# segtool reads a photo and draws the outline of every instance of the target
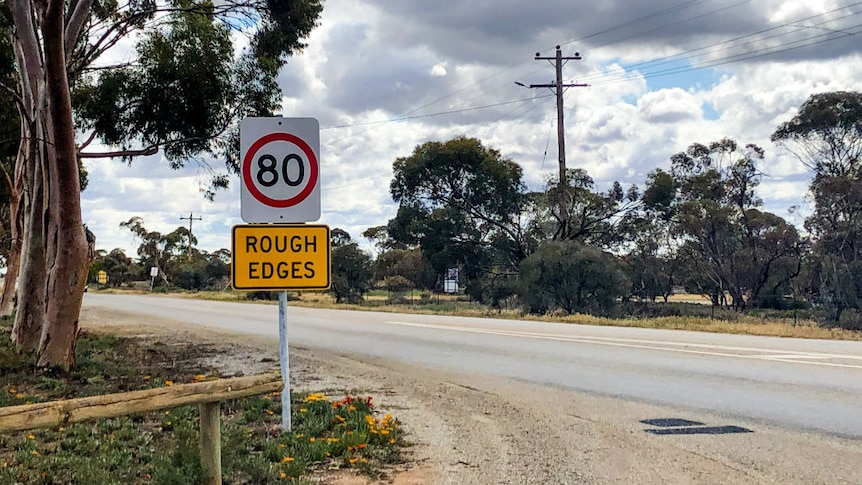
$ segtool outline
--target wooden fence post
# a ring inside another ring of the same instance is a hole
[[[200,415],[200,432],[199,441],[203,484],[208,485],[222,485],[220,429],[220,405],[217,401],[211,403],[204,403],[199,405]]]

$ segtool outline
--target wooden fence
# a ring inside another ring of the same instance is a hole
[[[220,416],[220,402],[283,390],[284,382],[279,374],[258,375],[176,385],[152,389],[25,405],[0,407],[0,434],[40,428],[51,428],[91,420],[124,416],[195,404],[200,406],[200,452],[204,484],[221,484]]]

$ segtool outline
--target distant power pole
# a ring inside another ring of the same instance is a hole
[[[573,83],[563,83],[562,70],[566,60],[581,60],[580,54],[576,52],[573,56],[562,56],[561,49],[557,44],[554,57],[544,57],[538,52],[535,56],[535,60],[550,60],[555,67],[556,75],[556,82],[552,84],[530,84],[528,88],[550,88],[554,90],[556,96],[557,110],[557,124],[559,164],[559,192],[558,196],[559,212],[559,227],[554,239],[565,239],[568,229],[568,215],[566,207],[566,193],[567,185],[565,143],[563,100],[564,89],[571,87],[587,87],[589,84]]]
[[[180,217],[181,220],[189,220],[189,236],[188,255],[191,259],[192,243],[192,226],[194,220],[202,220],[202,217],[193,217],[193,213],[191,211],[189,217]]]

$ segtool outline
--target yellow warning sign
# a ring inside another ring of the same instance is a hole
[[[238,225],[233,227],[232,232],[231,271],[233,288],[237,290],[249,290],[328,289],[331,281],[330,254],[330,231],[327,225],[286,225],[260,224],[258,225]]]

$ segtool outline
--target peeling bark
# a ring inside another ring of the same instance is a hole
[[[16,51],[24,105],[22,112],[22,144],[18,161],[21,172],[21,196],[18,209],[22,214],[21,250],[18,301],[18,310],[13,328],[13,339],[21,352],[35,352],[39,366],[59,366],[67,369],[74,363],[74,350],[78,332],[78,322],[86,276],[88,246],[81,218],[79,173],[66,62],[64,0],[11,0],[10,5],[13,15]]]
[[[10,195],[9,209],[10,213],[10,237],[11,241],[9,254],[7,258],[7,270],[2,295],[0,299],[0,316],[5,317],[11,316],[15,310],[15,306],[21,253],[23,221],[23,211],[20,206],[21,196],[19,186],[7,173],[5,177]],[[18,180],[18,166],[16,165],[15,180]],[[20,152],[18,157],[20,161]]]

